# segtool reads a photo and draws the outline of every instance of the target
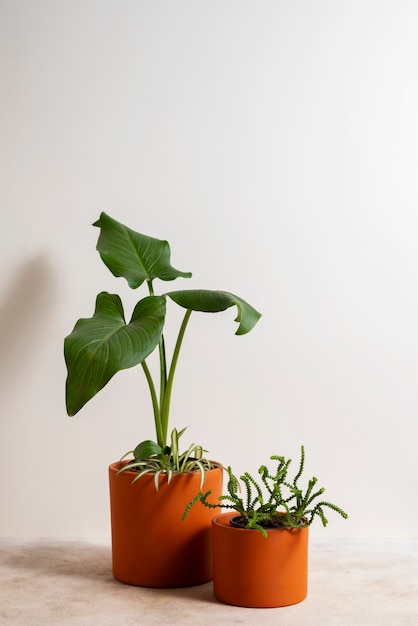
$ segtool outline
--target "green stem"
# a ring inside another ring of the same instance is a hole
[[[166,356],[164,336],[162,334],[159,341],[159,350],[160,372],[160,405],[162,408],[166,390],[167,380],[167,373]]]
[[[166,445],[166,433],[162,427],[160,407],[163,406],[167,382],[167,374],[166,355],[164,337],[162,333],[158,343],[160,370],[160,403],[158,406],[158,402],[153,381],[150,373],[147,367],[144,369],[148,382],[150,388],[154,411],[157,441],[163,449]],[[147,283],[150,296],[155,296],[152,282],[150,279]]]
[[[158,346],[159,352],[160,374],[160,405],[162,408],[163,404],[167,382],[167,371],[166,356],[165,343],[163,334],[162,334],[159,341]],[[152,281],[147,281],[150,296],[154,296],[154,291]],[[163,448],[167,443],[164,441]]]
[[[175,372],[180,351],[183,339],[192,310],[188,309],[185,314],[179,332],[175,346],[169,372],[162,405],[161,406],[161,425],[165,441],[167,437],[168,423],[171,399],[172,388]]]
[[[155,426],[157,437],[157,442],[161,447],[165,446],[161,421],[160,409],[159,408],[157,396],[154,383],[152,378],[151,373],[145,361],[144,360],[141,364],[147,380],[150,391],[151,396],[154,415]]]

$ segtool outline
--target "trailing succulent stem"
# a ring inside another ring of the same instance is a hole
[[[188,505],[183,515],[183,520],[192,507],[198,502],[209,508],[219,508],[235,510],[240,517],[243,527],[258,530],[267,537],[266,528],[302,528],[311,525],[315,518],[319,517],[324,527],[328,522],[324,512],[324,508],[329,508],[345,518],[349,517],[340,507],[325,500],[316,501],[326,489],[314,489],[318,478],[314,477],[309,480],[305,493],[297,484],[304,470],[305,454],[304,447],[301,445],[301,456],[298,470],[292,481],[288,481],[288,473],[291,460],[275,455],[270,457],[271,461],[276,461],[276,471],[271,474],[265,465],[260,466],[258,472],[261,478],[261,484],[247,471],[241,477],[242,487],[229,466],[228,473],[227,494],[220,496],[218,504],[209,501],[210,491],[205,493],[201,491]]]

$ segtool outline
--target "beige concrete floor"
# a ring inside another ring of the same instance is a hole
[[[146,589],[128,586],[113,580],[111,572],[109,541],[49,540],[0,540],[0,624],[10,626],[53,626],[70,625],[97,626],[164,626],[253,624],[291,626],[413,626],[418,623],[418,541],[368,541],[318,540],[311,537],[308,599],[298,605],[275,609],[245,609],[222,604],[213,598],[211,583],[195,587],[171,590]]]

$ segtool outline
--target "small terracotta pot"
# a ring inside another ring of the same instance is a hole
[[[232,527],[229,520],[238,513],[230,512],[215,516],[212,521],[213,563],[213,577],[214,595],[220,600],[229,604],[245,607],[277,607],[299,603],[307,597],[308,552],[308,528],[294,529],[267,529],[267,539],[259,531]]]
[[[181,518],[186,506],[200,490],[200,472],[174,474],[169,485],[165,474],[160,476],[159,492],[155,490],[153,473],[145,475],[132,484],[133,480],[137,474],[131,470],[117,474],[122,464],[118,462],[109,466],[113,574],[116,579],[132,585],[148,587],[181,587],[201,584],[212,579],[211,548],[211,523],[214,513],[212,509],[205,508],[200,502],[194,505],[184,521]],[[204,489],[211,491],[215,503],[222,491],[222,470],[217,468],[206,472]]]

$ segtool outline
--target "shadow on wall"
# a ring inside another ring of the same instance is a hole
[[[2,298],[0,302],[0,393],[3,401],[13,392],[14,388],[21,387],[22,379],[28,372],[28,368],[32,368],[42,350],[42,342],[44,338],[44,331],[51,315],[51,307],[53,302],[54,290],[53,276],[46,254],[41,254],[27,261],[17,272],[12,287]]]

